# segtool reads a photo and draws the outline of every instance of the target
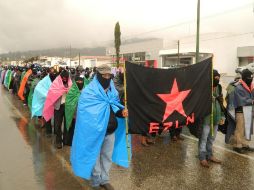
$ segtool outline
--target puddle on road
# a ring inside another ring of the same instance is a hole
[[[161,137],[157,137],[156,144],[149,147],[142,147],[140,144],[140,137],[134,134],[132,139],[133,155],[130,169],[123,169],[114,165],[111,172],[111,181],[116,190],[121,190],[172,189],[243,189],[251,190],[254,189],[254,161],[219,149],[215,149],[215,153],[217,157],[223,160],[223,166],[212,164],[210,169],[201,168],[196,157],[197,153],[197,142],[186,138],[183,142],[171,143],[168,135]],[[16,183],[14,187],[21,187],[22,184],[27,183],[26,189],[32,189],[31,186],[34,185],[35,189],[82,189],[80,184],[69,172],[67,167],[57,159],[56,153],[61,159],[68,160],[69,153],[69,149],[59,150],[55,150],[53,146],[53,138],[47,138],[44,133],[44,130],[39,127],[40,122],[30,121],[30,116],[24,107],[18,102],[13,101],[13,103],[25,117],[20,117],[15,114],[10,120],[14,121],[26,145],[26,152],[19,152],[18,147],[25,147],[17,138],[11,138],[11,144],[20,144],[12,149],[20,154],[15,154],[15,160],[19,161],[18,175],[26,176],[31,180],[21,180]],[[12,172],[12,176],[17,177],[17,172]],[[6,175],[2,169],[0,174],[2,176]],[[9,167],[14,171],[18,168]],[[12,163],[11,159],[8,164]]]

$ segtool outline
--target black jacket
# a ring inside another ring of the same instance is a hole
[[[122,112],[122,110],[120,110],[116,113],[115,114],[111,106],[110,107],[110,115],[108,124],[107,129],[106,135],[110,135],[110,134],[114,133],[117,128],[118,125],[116,117],[123,117]]]

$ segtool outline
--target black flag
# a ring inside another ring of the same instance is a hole
[[[172,69],[159,69],[149,68],[126,62],[127,94],[129,117],[129,131],[133,134],[141,134],[145,135],[153,133],[159,133],[167,130],[193,124],[197,120],[206,116],[211,112],[212,94],[212,86],[211,88],[212,80],[212,57],[199,63],[187,67]]]

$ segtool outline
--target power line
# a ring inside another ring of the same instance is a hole
[[[190,24],[196,21],[197,20],[194,19],[186,21],[180,23],[163,27],[147,31],[144,32],[131,35],[124,36],[122,37],[122,41],[133,38],[147,34],[154,33],[154,32],[158,32],[174,28],[188,24]],[[244,9],[249,8],[251,5],[253,8],[253,15],[254,13],[254,0],[253,3],[249,3],[239,7],[228,10],[227,11],[202,17],[202,21],[203,20],[215,17],[222,15],[223,15],[234,12]],[[115,42],[114,41],[113,38],[112,40],[106,40],[98,42],[95,43],[99,44],[103,44],[105,45],[111,43]],[[82,46],[86,46],[84,47],[91,45],[91,43],[84,43],[86,44],[82,44]],[[81,46],[81,43],[80,44]]]
[[[201,40],[202,42],[207,41],[220,39],[231,38],[233,37],[246,35],[250,34],[254,34],[254,32],[246,32],[248,33],[235,34],[226,36],[213,38],[205,39]],[[195,43],[195,41],[193,42],[188,42],[184,43],[184,42],[181,44],[188,44]]]
[[[174,28],[182,26],[188,24],[193,23],[197,20],[193,19],[192,19],[187,21],[186,21],[171,25],[155,29],[139,33],[131,35],[124,36],[122,37],[122,41],[133,38],[144,35],[156,32],[158,32]],[[230,13],[235,12],[240,10],[245,9],[250,7],[250,5],[253,6],[253,13],[254,11],[254,1],[253,3],[249,3],[239,7],[228,10],[227,11],[202,17],[202,21],[203,20],[220,16],[220,15],[224,15]],[[114,42],[113,38],[112,40],[106,40],[98,42],[96,43],[99,44],[105,44],[114,43]],[[92,43],[86,43],[86,45],[90,44]]]
[[[135,37],[142,35],[161,31],[166,30],[177,27],[188,24],[192,23],[196,21],[197,20],[193,19],[191,20],[185,21],[177,24],[171,25],[165,27],[159,28],[152,30],[136,34],[127,36],[125,36],[121,39],[125,39]],[[253,5],[253,12],[254,10],[254,3],[251,3],[247,4],[243,6],[228,10],[228,11],[223,12],[202,17],[202,20],[211,18],[226,14],[237,11],[244,9],[249,8],[250,5]]]
[[[234,34],[225,36],[212,38],[204,39],[202,40],[201,38],[200,41],[202,42],[214,40],[223,39],[230,38],[238,36],[242,36],[252,34],[254,35],[254,31],[250,32],[242,33],[238,34]],[[177,43],[171,43],[167,45],[162,49],[170,48],[168,47],[173,47],[177,46]],[[188,42],[180,42],[181,45],[190,44],[191,44],[195,43],[195,39],[192,40],[194,41]],[[194,37],[193,35],[192,37]]]
[[[135,34],[131,35],[123,36],[121,41],[133,38],[147,34],[154,33],[154,32],[158,32],[174,28],[188,24],[193,23],[197,20],[193,19],[191,20],[190,20],[179,23],[172,25],[166,26],[164,27],[151,30],[140,33]],[[253,5],[253,13],[254,11],[254,1],[253,3],[249,3],[242,6],[219,13],[210,15],[203,17],[202,16],[202,20],[216,17],[230,13],[235,12],[240,10],[245,9],[250,7],[250,5]],[[98,42],[102,44],[112,43],[115,41],[113,40],[105,40],[105,41]]]

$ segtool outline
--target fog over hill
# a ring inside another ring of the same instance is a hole
[[[105,55],[106,48],[105,47],[87,48],[72,48],[68,47],[70,48],[59,48],[40,50],[36,50],[17,52],[11,52],[3,54],[0,54],[1,60],[8,60],[6,59],[13,60],[17,60],[24,59],[36,56],[48,56],[67,57],[74,57],[78,55],[80,52],[80,55],[87,56],[101,56]]]

